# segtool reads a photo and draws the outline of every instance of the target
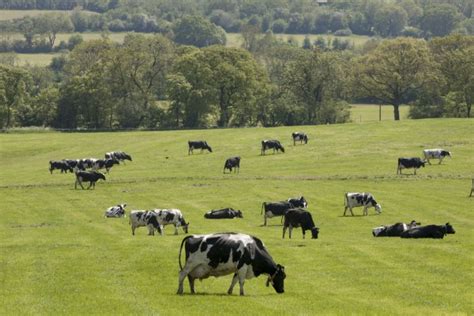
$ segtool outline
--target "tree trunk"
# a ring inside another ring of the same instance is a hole
[[[395,121],[399,121],[400,119],[399,108],[399,104],[393,104],[394,112],[394,119]]]

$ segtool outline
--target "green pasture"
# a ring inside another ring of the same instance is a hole
[[[72,133],[0,133],[0,245],[1,315],[33,314],[38,315],[114,314],[169,315],[277,315],[353,314],[426,315],[473,315],[473,259],[474,198],[468,197],[474,172],[473,119],[445,119],[441,120],[405,120],[317,126],[150,132]],[[128,219],[105,219],[102,214],[107,207],[125,202],[129,209],[180,208],[190,223],[190,234],[230,231],[252,234],[262,239],[275,261],[286,267],[285,293],[280,295],[265,286],[266,277],[247,280],[245,286],[246,296],[226,295],[232,276],[208,279],[196,283],[197,295],[190,295],[187,281],[183,297],[176,295],[178,280],[178,250],[184,233],[174,236],[172,227],[166,227],[164,236],[147,236],[145,227],[139,228],[135,237],[131,235]],[[113,168],[105,181],[98,183],[95,190],[75,190],[73,174],[48,173],[48,161],[53,159],[98,157],[111,150],[123,150],[132,155],[133,161]],[[285,199],[304,194],[320,232],[319,240],[302,239],[301,230],[295,229],[291,240],[281,238],[282,230],[279,218],[269,219],[269,227],[262,227],[261,202]],[[457,231],[441,240],[408,240],[397,238],[373,238],[371,232],[372,227],[415,219],[425,224],[443,224],[449,221]],[[452,151],[452,159],[420,169],[417,175],[396,175],[397,157],[420,156],[422,148],[442,147]],[[365,218],[360,208],[355,210],[356,216],[343,217],[343,194],[349,191],[372,192],[382,206],[382,214],[377,216],[372,208]],[[207,210],[231,206],[242,211],[245,218],[230,220],[204,220],[203,215]],[[267,138],[278,138],[285,147],[286,153],[260,156],[260,141]],[[187,140],[206,139],[215,152],[187,155]],[[225,159],[235,154],[242,157],[240,174],[222,174]],[[290,134],[296,130],[307,132],[309,144],[293,146]]]
[[[350,113],[350,118],[352,122],[357,123],[362,123],[378,121],[393,121],[394,119],[393,106],[389,105],[382,105],[380,110],[379,105],[371,104],[351,104]],[[402,106],[399,108],[400,114],[400,119],[403,120],[408,118],[409,106]]]

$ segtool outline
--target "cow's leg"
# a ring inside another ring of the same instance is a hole
[[[348,208],[349,207],[345,206],[343,216],[346,216],[346,213]]]
[[[285,224],[283,227],[283,233],[282,237],[284,240],[285,236],[285,235],[287,227]]]
[[[349,207],[349,209],[351,213],[352,216],[354,216],[352,209],[352,207]]]
[[[305,230],[302,226],[303,239],[305,239]]]
[[[289,228],[289,239],[291,239],[291,236],[293,227],[290,223]]]
[[[431,164],[430,159],[425,157],[425,158],[427,161],[430,166]]]
[[[131,228],[132,230],[132,235],[135,235],[135,231],[136,227],[132,224]]]
[[[174,235],[178,235],[178,226],[180,225],[176,224],[173,226],[175,227],[175,231]]]
[[[234,273],[233,280],[232,278],[231,284],[227,292],[227,294],[231,295],[233,291],[233,289],[235,285],[239,279],[238,274],[236,273]]]
[[[189,274],[192,270],[197,267],[196,265],[192,265],[192,266],[187,263],[186,263],[182,270],[179,273],[179,283],[178,287],[177,294],[182,295],[183,293],[183,284],[184,280]],[[194,284],[194,279],[193,282]],[[191,293],[193,293],[192,291]]]
[[[414,175],[416,175],[416,168],[414,168]]]
[[[363,213],[364,216],[367,216],[368,214],[368,207],[366,206],[364,206]]]
[[[268,225],[267,224],[267,216],[265,212],[264,214],[264,226]]]
[[[194,288],[195,282],[195,278],[189,275],[188,274],[188,279],[190,287],[191,294],[195,294],[195,286]]]

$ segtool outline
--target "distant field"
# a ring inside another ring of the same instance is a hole
[[[15,55],[16,59],[16,64],[19,65],[25,65],[27,64],[35,66],[46,66],[50,64],[53,57],[55,56],[59,56],[61,54],[17,54]]]
[[[356,48],[361,46],[371,38],[367,36],[354,35],[346,37],[335,37],[334,35],[318,34],[312,34],[308,35],[312,43],[319,37],[323,37],[327,41],[329,38],[331,41],[337,38],[340,40],[349,40]],[[242,44],[242,37],[240,33],[227,33],[227,46],[234,47],[240,47]],[[304,38],[307,36],[303,34],[274,34],[276,38],[286,41],[290,38],[295,39],[298,43],[299,46],[302,46]]]
[[[364,123],[368,122],[379,121],[379,106],[371,104],[352,104],[350,109],[351,115],[351,121],[357,123]],[[394,121],[393,106],[387,105],[383,105],[381,113],[381,121]],[[399,108],[400,114],[400,120],[407,119],[409,110],[409,106],[402,106]]]
[[[74,11],[56,10],[0,10],[0,20],[11,20],[21,18],[27,16],[37,16],[43,14],[56,12],[63,13],[71,13]],[[82,11],[91,14],[96,14],[98,13],[87,11]]]
[[[142,131],[103,133],[0,133],[0,176],[0,281],[0,315],[330,315],[473,315],[474,199],[468,197],[474,172],[474,139],[472,135],[473,119],[429,119],[293,127],[146,132]],[[238,297],[238,285],[231,296],[226,294],[232,275],[195,282],[197,295],[190,295],[188,283],[184,284],[185,296],[175,295],[178,284],[178,250],[184,234],[182,230],[174,237],[172,227],[165,227],[165,236],[147,236],[145,227],[139,228],[133,237],[127,219],[104,219],[103,214],[106,207],[127,202],[127,209],[180,208],[189,224],[190,235],[232,231],[247,233],[261,238],[275,261],[286,267],[285,294],[276,294],[272,287],[265,287],[266,275],[245,281],[246,297]],[[109,150],[123,150],[132,155],[133,161],[117,166],[92,190],[74,190],[74,174],[48,173],[49,159],[101,157]],[[301,229],[293,229],[293,239],[283,239],[280,218],[269,219],[269,226],[262,227],[261,202],[282,200],[299,195],[304,195],[320,233],[318,239],[302,238]],[[409,240],[398,238],[373,238],[372,227],[417,219],[423,224],[452,224],[457,232],[440,240]],[[453,157],[419,170],[417,175],[396,175],[396,158],[403,156],[420,156],[422,148],[442,147],[453,152]],[[362,208],[353,209],[356,216],[343,217],[343,194],[352,191],[371,192],[382,206],[382,215],[369,208],[369,216],[361,216]],[[244,218],[231,220],[205,220],[203,214],[208,210],[226,207],[241,209]],[[266,138],[280,139],[286,153],[260,156],[260,141]],[[189,139],[206,139],[213,149],[213,153],[186,154]],[[236,155],[242,156],[240,174],[222,174],[224,159]],[[309,144],[293,146],[290,134],[299,129],[309,135]]]

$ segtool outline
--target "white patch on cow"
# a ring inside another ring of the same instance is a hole
[[[403,231],[404,231],[408,230],[408,226],[404,223],[403,224]]]
[[[373,234],[374,236],[378,236],[385,228],[385,226],[378,226],[380,227],[373,228]]]

